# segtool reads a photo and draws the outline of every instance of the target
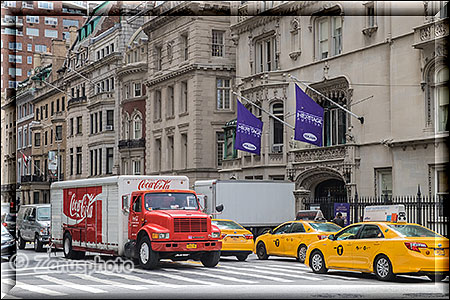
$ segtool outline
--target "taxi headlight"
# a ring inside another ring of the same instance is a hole
[[[152,233],[152,238],[155,239],[168,239],[170,238],[170,234],[168,233]]]
[[[211,234],[211,238],[220,238],[220,232],[212,232]]]

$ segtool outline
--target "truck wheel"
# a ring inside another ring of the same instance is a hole
[[[392,265],[389,259],[389,258],[384,255],[380,255],[375,259],[374,266],[374,271],[376,276],[378,280],[386,281],[390,281],[394,279],[396,277],[392,269]]]
[[[240,254],[236,256],[238,260],[239,261],[245,261],[247,259],[248,255],[249,254]]]
[[[266,260],[268,259],[268,255],[266,249],[266,248],[263,242],[260,242],[257,247],[257,253],[258,259],[262,260]]]
[[[157,265],[159,260],[158,255],[155,251],[153,251],[151,247],[151,243],[148,237],[149,236],[145,236],[139,241],[138,246],[138,253],[139,263],[143,269],[155,269]]]
[[[311,254],[310,261],[310,267],[314,273],[325,274],[328,270],[325,265],[325,262],[322,254],[320,251],[316,250]]]
[[[76,251],[73,250],[72,245],[72,238],[70,234],[71,233],[66,233],[64,237],[63,246],[63,248],[64,256],[69,259],[75,259],[77,258]]]
[[[297,253],[297,259],[300,263],[304,263],[306,258],[307,247],[303,244],[299,246]]]
[[[203,254],[203,256],[201,258],[201,260],[202,264],[206,267],[215,267],[218,263],[220,259],[220,251],[213,251]]]
[[[39,240],[37,235],[35,235],[34,242],[34,248],[35,252],[41,252],[43,249],[43,243],[40,241]]]
[[[22,238],[20,232],[18,234],[18,248],[22,250],[24,249],[26,245],[26,241]]]

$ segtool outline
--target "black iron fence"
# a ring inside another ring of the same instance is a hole
[[[334,219],[334,203],[348,203],[350,207],[350,223],[353,223],[362,221],[365,207],[373,205],[392,205],[403,204],[405,207],[407,222],[420,224],[447,237],[448,237],[448,217],[449,195],[428,195],[424,196],[419,193],[417,195],[405,196],[389,196],[369,197],[335,198],[330,197],[320,198],[309,198],[303,199],[303,204],[305,209],[309,209],[319,206],[324,216],[328,220]]]

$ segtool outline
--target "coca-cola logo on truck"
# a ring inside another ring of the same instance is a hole
[[[138,185],[138,190],[147,190],[151,189],[156,190],[170,189],[170,185],[172,181],[173,180],[167,180],[163,179],[153,180],[148,179],[144,180],[141,180]]]

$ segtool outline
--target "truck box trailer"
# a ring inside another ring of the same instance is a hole
[[[192,258],[206,261],[205,265],[212,266],[216,264],[220,255],[221,244],[218,239],[221,231],[212,224],[209,216],[200,211],[197,198],[194,191],[189,191],[189,179],[185,176],[113,176],[109,177],[56,182],[51,185],[51,241],[56,248],[63,248],[65,257],[78,258],[88,251],[137,258],[145,268],[154,268],[159,258],[184,259]]]
[[[286,221],[295,219],[295,199],[293,194],[295,183],[284,181],[260,181],[238,180],[201,180],[195,182],[194,188],[199,197],[203,209],[208,214],[216,213],[214,209],[218,205],[223,204],[223,211],[218,218],[234,220],[251,231],[256,236],[266,229],[274,227]]]

